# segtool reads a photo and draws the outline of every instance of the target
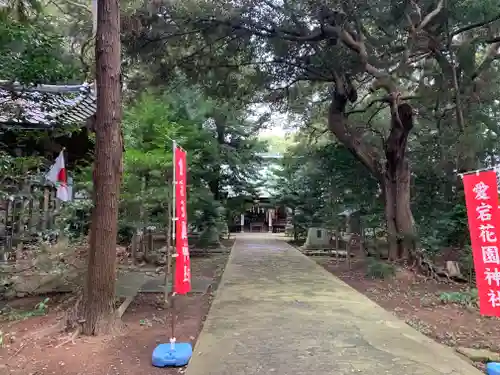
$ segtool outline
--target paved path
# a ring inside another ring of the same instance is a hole
[[[477,375],[482,374],[451,350],[427,338],[354,290],[293,248],[276,235],[244,234],[238,237],[220,286],[186,373],[188,375],[339,375],[349,374],[380,375],[386,374],[395,375]]]

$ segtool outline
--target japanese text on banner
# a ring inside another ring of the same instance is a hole
[[[187,229],[187,212],[186,189],[186,152],[180,148],[176,147],[174,151],[175,171],[175,187],[176,203],[175,201],[176,213],[176,251],[177,255],[176,262],[176,270],[174,286],[174,291],[178,294],[185,294],[191,291],[191,283],[190,262]]]
[[[498,208],[498,196],[496,171],[486,171],[478,173],[468,174],[463,176],[469,228],[471,240],[480,306],[480,314],[494,316],[500,316],[500,268],[499,243],[497,236],[497,228],[500,224],[500,212]]]

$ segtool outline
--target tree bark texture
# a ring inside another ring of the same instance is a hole
[[[413,111],[411,106],[406,103],[399,104],[396,94],[391,94],[388,98],[391,110],[391,125],[389,137],[383,140],[383,151],[385,155],[385,164],[380,161],[384,159],[380,151],[363,141],[361,134],[348,126],[345,108],[348,101],[355,101],[356,95],[352,86],[344,80],[337,79],[328,117],[329,129],[337,138],[369,171],[373,176],[377,178],[382,189],[382,196],[384,201],[390,259],[394,260],[409,257],[414,242],[415,230],[413,217],[410,204],[411,194],[411,177],[410,168],[406,154],[408,136],[413,126]]]
[[[384,150],[386,158],[386,164],[382,184],[385,203],[385,211],[388,233],[389,255],[389,259],[394,260],[404,258],[409,258],[412,242],[415,236],[414,229],[414,221],[410,205],[411,191],[410,193],[411,181],[410,167],[406,156],[407,140],[409,133],[413,127],[413,110],[409,104],[405,103],[401,104],[391,103],[391,128],[389,136],[384,145]]]
[[[122,173],[122,163],[123,141],[121,131],[121,95],[120,72],[121,67],[120,46],[119,0],[98,0],[98,6],[96,45],[96,73],[97,109],[95,126],[96,144],[93,178],[93,189],[94,207],[92,215],[90,246],[88,261],[88,272],[85,289],[82,333],[89,335],[96,335],[108,332],[112,327],[115,319],[114,310],[116,262],[116,246],[119,193]]]

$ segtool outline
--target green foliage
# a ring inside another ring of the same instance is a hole
[[[474,288],[460,292],[444,292],[440,293],[439,297],[440,301],[444,304],[458,304],[464,306],[476,306],[478,301],[478,290]]]
[[[200,240],[203,246],[210,246],[226,229],[227,211],[224,206],[226,195],[253,191],[252,177],[256,175],[260,160],[256,153],[265,150],[265,144],[259,141],[255,135],[260,123],[246,120],[245,108],[216,101],[208,97],[198,87],[189,85],[179,78],[166,88],[147,91],[141,94],[125,108],[123,124],[125,146],[123,187],[121,196],[120,233],[129,237],[131,229],[146,226],[164,226],[172,198],[172,143],[173,139],[188,152],[188,217],[192,228],[201,232]]]
[[[309,25],[320,25],[323,2],[314,0],[279,3],[252,1],[229,2],[225,1],[201,2],[188,0],[183,2],[126,2],[123,18],[124,73],[127,102],[124,113],[123,129],[126,149],[120,211],[120,233],[126,240],[133,230],[147,224],[163,226],[172,188],[167,179],[171,165],[171,137],[188,150],[190,223],[210,239],[213,228],[223,231],[222,221],[246,209],[240,200],[225,201],[227,196],[239,194],[253,195],[260,182],[256,177],[263,164],[257,154],[266,149],[285,154],[278,180],[276,203],[286,204],[294,210],[295,237],[303,237],[310,225],[334,227],[342,225],[338,214],[347,209],[361,209],[363,226],[379,233],[385,230],[380,178],[359,162],[358,143],[381,169],[385,168],[384,146],[388,136],[389,112],[378,92],[370,93],[368,88],[374,81],[364,70],[356,51],[324,34],[305,41],[303,35],[311,32]],[[331,1],[326,4],[331,10],[347,9],[343,23],[355,30],[361,25],[364,31],[369,61],[383,72],[390,73],[418,115],[408,141],[406,153],[412,172],[412,210],[419,232],[419,241],[428,252],[437,253],[443,247],[465,247],[469,239],[461,180],[456,175],[458,171],[496,164],[498,160],[500,74],[495,59],[485,59],[492,38],[497,37],[498,21],[459,33],[449,46],[447,34],[492,18],[498,11],[498,1],[452,1],[426,26],[426,33],[438,46],[440,53],[428,54],[428,43],[412,43],[410,54],[415,61],[394,71],[403,59],[408,42],[407,16],[415,16],[411,1],[356,1],[350,2]],[[66,3],[56,10],[50,5],[51,18],[46,18],[36,0],[11,0],[1,16],[0,29],[0,79],[25,83],[56,82],[72,78],[75,56],[66,57],[70,40],[72,50],[79,50],[90,31],[90,19],[82,1]],[[352,74],[360,99],[346,109],[349,113],[346,133],[357,141],[353,144],[327,136],[326,117],[334,76],[331,72]],[[280,125],[301,127],[297,137],[291,142],[270,136],[259,139],[256,134],[268,118],[256,115],[254,103],[264,103],[287,114]],[[60,223],[69,232],[78,226],[78,214],[88,221],[89,207],[74,207],[72,202]],[[24,165],[27,161],[6,159],[0,154],[2,176],[18,176],[20,181],[30,173],[12,163]],[[424,17],[435,8],[437,1],[426,0],[418,3]],[[465,127],[457,123],[457,99],[460,95]],[[452,71],[458,75],[458,89],[453,86]],[[470,81],[478,67],[485,67],[474,81]],[[65,31],[64,37],[53,31],[53,25]],[[79,180],[92,181],[87,173]]]
[[[396,272],[396,269],[394,265],[383,261],[378,260],[374,258],[368,258],[368,262],[366,276],[371,278],[382,279],[388,279],[394,277]]]
[[[0,14],[0,80],[12,82],[17,82],[34,85],[44,83],[53,83],[63,82],[73,77],[76,72],[74,61],[64,57],[65,53],[62,47],[64,42],[62,37],[49,29],[42,23],[24,23],[13,21],[8,16]]]
[[[302,140],[288,150],[282,164],[282,170],[278,173],[279,179],[276,185],[279,197],[279,202],[295,210],[293,222],[296,238],[305,236],[310,226],[323,226],[335,228],[342,224],[342,219],[338,214],[347,209],[362,209],[375,215],[380,209],[380,202],[377,196],[378,184],[356,160],[346,148],[337,143],[309,144],[302,133],[296,138]]]
[[[39,171],[41,167],[43,167],[46,161],[41,157],[14,157],[5,152],[0,150],[0,199],[6,199],[7,196],[14,198],[22,197],[30,194],[29,192],[23,191],[23,185],[29,182],[41,181],[41,177]]]
[[[0,15],[3,17],[10,18],[18,22],[27,23],[31,21],[37,17],[42,11],[42,5],[40,1],[36,0],[6,0],[2,3],[2,7],[0,10]]]
[[[36,304],[34,311],[37,314],[41,315],[45,315],[46,311],[48,307],[48,303],[50,300],[50,298],[45,298],[44,300]]]
[[[259,140],[267,143],[268,149],[269,154],[284,154],[288,151],[290,147],[293,147],[295,143],[293,138],[291,136],[271,135],[260,135]]]
[[[61,207],[56,223],[59,233],[72,242],[81,240],[84,236],[88,234],[90,229],[91,216],[91,212],[93,205],[92,201],[89,199],[76,199],[66,203]]]
[[[18,310],[10,308],[8,306],[1,310],[0,311],[0,318],[9,321],[14,321],[23,320],[31,317],[38,316],[42,316],[46,315],[48,311],[50,298],[45,298],[35,305],[33,309],[27,310]],[[2,344],[2,334],[0,330],[0,347]]]
[[[438,220],[437,219],[435,228],[436,230],[435,236],[441,238],[440,244],[445,245],[458,246],[463,247],[467,242],[469,237],[468,230],[467,211],[465,205],[465,200],[454,205],[449,211],[442,213],[442,217]]]
[[[443,3],[444,9],[430,17],[439,2],[430,0],[417,3],[398,1],[303,1],[271,3],[259,1],[161,2],[155,5],[169,16],[162,17],[153,5],[139,7],[130,17],[141,21],[141,33],[134,27],[124,27],[124,45],[127,52],[142,64],[157,61],[152,68],[155,76],[165,81],[174,67],[183,71],[189,79],[203,86],[215,97],[234,98],[264,102],[287,113],[291,122],[308,128],[301,132],[299,146],[289,150],[279,184],[279,201],[295,209],[296,236],[311,225],[337,226],[337,214],[346,209],[362,209],[365,226],[376,231],[384,231],[383,198],[380,189],[386,164],[386,151],[390,121],[382,90],[372,93],[369,89],[377,76],[386,74],[418,113],[405,150],[412,173],[412,195],[411,206],[421,243],[433,253],[445,246],[464,246],[468,241],[461,183],[455,173],[497,163],[500,114],[498,103],[500,76],[492,42],[498,35],[498,0],[480,1],[463,0]],[[336,76],[350,74],[360,98],[345,110],[349,117],[334,133],[345,148],[323,135],[321,145],[310,145],[308,141],[323,133],[327,110]],[[373,75],[365,69],[366,56],[359,56],[359,48],[337,40],[333,32],[327,32],[333,19],[350,34],[362,28],[368,61],[380,71]],[[427,21],[425,42],[409,43],[408,19],[419,23],[418,17]],[[429,41],[437,44],[436,53],[429,54]],[[412,61],[405,65],[408,52]]]

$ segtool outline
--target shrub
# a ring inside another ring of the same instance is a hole
[[[446,292],[440,293],[439,297],[440,301],[444,304],[452,303],[453,304],[457,304],[465,306],[477,306],[478,297],[478,293],[477,289],[473,288],[465,291],[455,292]]]
[[[396,269],[394,265],[389,263],[378,260],[371,258],[368,264],[366,275],[368,277],[380,279],[386,279],[391,278],[396,274]]]

